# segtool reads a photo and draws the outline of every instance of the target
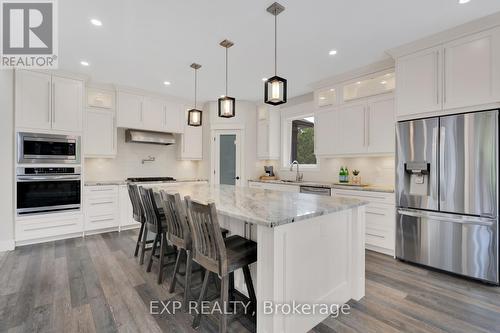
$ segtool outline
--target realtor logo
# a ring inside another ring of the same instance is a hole
[[[33,0],[29,1],[11,0],[1,0],[1,12],[0,16],[2,20],[1,29],[1,67],[6,68],[57,68],[57,21],[56,0]]]

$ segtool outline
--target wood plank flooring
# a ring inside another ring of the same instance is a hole
[[[198,330],[191,329],[192,317],[186,313],[150,315],[150,300],[182,300],[182,289],[179,285],[173,295],[168,292],[168,283],[173,265],[166,274],[167,280],[161,285],[156,284],[157,272],[145,273],[145,266],[140,266],[133,253],[137,231],[128,231],[120,233],[110,233],[17,248],[14,252],[0,253],[0,332],[217,332],[216,318],[204,317]],[[367,251],[366,260],[366,297],[359,302],[351,301],[351,313],[337,317],[329,317],[309,333],[352,332],[465,332],[500,332],[500,288],[494,287],[400,262],[387,256]],[[245,316],[239,316],[230,323],[229,332],[255,332],[255,323]],[[212,296],[216,296],[216,290],[211,290]]]

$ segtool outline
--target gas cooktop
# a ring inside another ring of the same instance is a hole
[[[130,182],[152,182],[171,181],[175,181],[176,179],[172,177],[137,177],[135,178],[127,178],[127,181]]]

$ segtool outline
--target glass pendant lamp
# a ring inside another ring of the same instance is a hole
[[[287,80],[277,75],[277,16],[286,9],[280,4],[276,2],[267,8],[267,12],[273,15],[275,19],[275,55],[274,59],[275,63],[275,69],[274,76],[270,78],[265,81],[264,100],[266,104],[274,105],[278,105],[283,104],[287,102]]]
[[[191,126],[201,126],[202,124],[202,110],[197,109],[197,70],[202,66],[196,63],[194,63],[189,66],[194,69],[195,77],[195,85],[194,104],[194,108],[189,110],[188,113],[188,125]]]
[[[223,40],[219,45],[225,48],[225,95],[218,99],[218,116],[225,118],[231,118],[235,116],[235,98],[228,96],[228,49],[234,45],[234,43],[228,40]]]

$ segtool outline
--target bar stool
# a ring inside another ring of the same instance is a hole
[[[211,273],[215,273],[220,277],[221,281],[220,307],[223,312],[220,317],[219,322],[219,332],[225,333],[227,329],[227,317],[226,315],[229,298],[229,273],[241,268],[243,270],[245,281],[250,299],[255,310],[256,302],[256,297],[249,269],[249,265],[257,261],[257,243],[240,236],[234,235],[223,240],[220,230],[215,204],[211,203],[207,205],[192,201],[188,195],[185,199],[187,206],[187,214],[189,223],[193,237],[193,260],[206,270],[198,302],[198,309],[201,309],[201,304],[204,300],[207,289],[208,280]],[[193,321],[193,327],[198,328],[201,317],[201,312],[197,313]]]
[[[141,224],[141,225],[135,248],[134,257],[138,257],[140,249],[140,262],[141,266],[144,262],[145,252],[151,250],[152,248],[146,245],[153,243],[153,240],[147,240],[147,234],[148,234],[145,217],[144,211],[140,197],[139,191],[137,185],[130,184],[129,183],[127,187],[133,210],[133,219]]]
[[[140,186],[139,191],[141,196],[141,200],[144,208],[145,218],[147,225],[147,230],[151,231],[156,234],[153,243],[153,245],[146,272],[151,272],[153,260],[158,260],[159,262],[158,284],[161,284],[163,280],[163,274],[164,268],[169,264],[165,262],[165,256],[174,254],[175,252],[167,253],[168,245],[166,234],[166,220],[163,211],[160,211],[156,202],[159,200],[159,195],[154,193],[152,189],[148,189]],[[160,253],[156,255],[159,246]],[[156,199],[154,195],[158,196]]]
[[[192,264],[193,260],[192,255],[192,242],[191,231],[188,223],[184,205],[183,205],[179,194],[170,194],[163,190],[159,192],[162,200],[163,210],[166,218],[167,228],[167,237],[170,243],[176,247],[178,251],[176,262],[169,290],[170,294],[174,292],[180,267],[180,263],[183,252],[186,255],[184,291],[184,296],[183,300],[185,309],[187,309],[188,303],[190,296],[192,269]],[[223,238],[226,238],[229,231],[227,229],[221,228],[221,233]]]

